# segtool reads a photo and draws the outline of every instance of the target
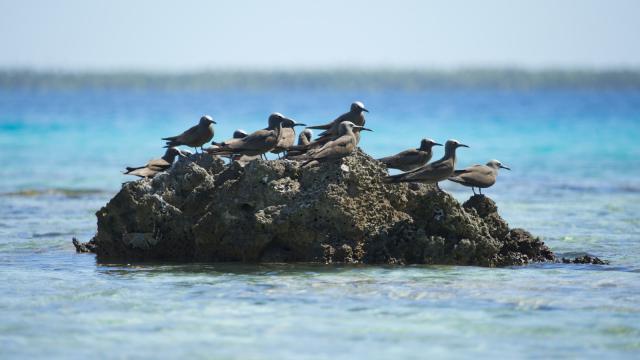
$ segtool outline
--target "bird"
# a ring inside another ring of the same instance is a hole
[[[301,132],[298,137],[298,140],[297,145],[300,146],[308,145],[311,141],[313,135],[313,131],[311,129],[307,128]]]
[[[491,187],[496,181],[498,173],[498,169],[503,168],[501,169],[511,170],[509,167],[505,166],[499,161],[494,159],[486,163],[486,165],[481,165],[477,164],[466,168],[462,170],[455,170],[452,176],[448,177],[449,180],[472,188],[474,195],[476,195],[475,188],[478,187],[480,195],[482,195],[481,189]]]
[[[329,123],[322,125],[310,126],[309,129],[319,129],[324,130],[312,144],[315,142],[321,145],[339,136],[339,127],[341,122],[349,121],[358,126],[364,126],[366,121],[363,112],[370,112],[365,107],[363,103],[359,101],[351,103],[350,111],[341,115],[337,118]],[[354,132],[354,133],[359,141],[359,132]]]
[[[450,139],[445,144],[445,154],[441,159],[404,173],[396,175],[386,176],[383,180],[388,183],[413,182],[430,183],[434,183],[439,190],[438,182],[445,180],[453,174],[456,161],[456,149],[459,147],[470,147],[454,139]]]
[[[195,149],[197,154],[197,148],[200,147],[203,152],[202,146],[213,138],[214,134],[214,130],[212,124],[217,124],[210,115],[205,115],[200,118],[199,124],[190,128],[179,135],[171,137],[161,138],[167,142],[166,147],[174,147],[182,145],[186,145]]]
[[[211,149],[210,153],[217,155],[234,155],[232,154],[252,156],[261,155],[274,149],[282,137],[282,129],[286,127],[292,127],[296,124],[295,120],[286,117],[279,113],[274,113],[269,116],[269,124],[267,128],[255,131],[245,137],[226,142],[220,144],[219,148],[215,149]]]
[[[137,167],[126,167],[125,175],[131,175],[143,178],[153,178],[158,173],[169,169],[177,156],[185,157],[191,155],[191,153],[174,147],[169,147],[161,158],[157,159],[153,159],[143,166]]]
[[[342,122],[349,121],[358,126],[364,126],[366,122],[363,112],[369,112],[361,101],[356,101],[351,104],[350,111],[341,115],[333,121],[323,125],[310,126],[306,129],[319,129],[324,130],[316,139],[305,144],[300,144],[290,147],[286,157],[293,156],[297,156],[305,154],[309,150],[318,148],[322,146],[326,143],[337,138],[339,136],[339,127]],[[359,143],[360,137],[360,128],[356,127],[353,132],[356,138],[356,144]]]
[[[378,161],[383,163],[389,168],[398,169],[404,171],[409,171],[415,169],[428,163],[428,162],[432,157],[432,146],[442,146],[442,144],[438,143],[431,139],[426,138],[421,140],[420,148],[409,149],[401,152],[395,155],[378,159]]]
[[[233,134],[233,138],[220,142],[212,141],[211,146],[204,149],[204,151],[210,154],[215,154],[216,149],[218,149],[223,144],[229,143],[237,139],[241,139],[249,135],[247,132],[241,129],[236,129]],[[259,157],[260,156],[249,156],[233,154],[229,154],[220,156],[227,157],[233,161],[249,162]]]
[[[339,129],[340,136],[334,140],[328,142],[319,148],[311,150],[305,154],[295,157],[294,160],[304,160],[302,167],[306,166],[312,162],[316,162],[339,159],[350,155],[355,149],[357,145],[356,135],[355,137],[354,129],[372,131],[372,130],[355,124],[349,121],[345,121],[340,124]]]
[[[286,152],[290,147],[294,145],[296,135],[294,128],[296,126],[306,126],[306,124],[300,123],[295,123],[290,126],[283,126],[281,133],[281,137],[278,142],[275,148],[270,152],[278,155],[279,158],[281,153]]]

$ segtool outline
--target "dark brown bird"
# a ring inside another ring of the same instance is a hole
[[[470,147],[455,140],[451,139],[445,143],[445,154],[440,160],[427,164],[411,171],[396,175],[388,176],[383,179],[388,183],[411,182],[417,182],[433,184],[434,182],[439,190],[438,182],[445,180],[453,174],[456,161],[456,149],[459,147]]]
[[[249,135],[248,134],[247,132],[241,129],[236,129],[233,134],[232,138],[221,142],[212,141],[211,144],[214,146],[219,146],[222,144],[228,143],[234,141],[234,140],[243,138]]]
[[[256,131],[245,137],[220,144],[220,147],[216,149],[211,149],[210,153],[217,155],[230,155],[234,154],[252,156],[261,155],[274,149],[282,137],[282,129],[285,127],[292,127],[297,123],[293,120],[285,117],[279,113],[272,113],[269,118],[269,126],[264,129]]]
[[[339,127],[341,122],[349,121],[353,123],[357,126],[364,126],[366,121],[363,112],[369,112],[359,100],[351,104],[350,111],[341,115],[337,118],[329,123],[322,125],[310,126],[309,129],[321,129],[326,131],[319,134],[319,137],[313,142],[322,145],[328,141],[333,140],[339,135]],[[359,132],[354,132],[355,135],[359,143]]]
[[[364,126],[365,120],[362,111],[370,111],[365,109],[361,102],[356,102],[351,105],[351,111],[345,114],[343,114],[335,120],[328,124],[309,127],[306,130],[320,128],[330,127],[329,129],[322,132],[315,140],[301,143],[299,141],[298,145],[291,146],[287,152],[287,158],[303,155],[308,151],[319,148],[323,145],[332,140],[334,140],[340,136],[339,132],[340,124],[345,121],[350,121],[345,119],[353,116],[358,123],[353,123],[358,126],[352,129],[356,139],[356,144],[360,143],[360,130],[363,130],[360,126]],[[310,140],[311,135],[309,135]]]
[[[388,167],[386,168],[392,168],[407,171],[413,170],[426,164],[432,157],[432,146],[443,146],[431,139],[422,139],[421,142],[420,147],[416,149],[409,149],[401,152],[395,155],[378,159]]]
[[[349,121],[345,121],[340,124],[339,129],[339,137],[334,140],[325,143],[322,147],[311,150],[307,153],[294,158],[294,160],[305,160],[302,166],[322,161],[339,159],[350,155],[355,149],[357,145],[356,136],[353,129],[357,129],[371,131],[370,129],[359,126]]]
[[[471,188],[475,196],[475,188],[479,188],[479,193],[482,194],[481,189],[490,187],[495,184],[498,173],[498,169],[502,168],[507,170],[511,170],[509,167],[505,166],[498,160],[491,160],[485,164],[487,165],[474,165],[461,170],[455,170],[453,176],[449,177],[449,180]]]
[[[290,126],[283,126],[281,133],[281,137],[276,146],[270,153],[278,154],[279,158],[281,153],[288,151],[291,146],[293,146],[296,138],[296,134],[294,128],[296,126],[306,126],[306,124],[300,123],[295,123]]]
[[[213,141],[210,147],[205,148],[205,152],[210,154],[214,154],[216,149],[218,149],[223,144],[229,143],[237,139],[241,139],[249,135],[247,132],[241,129],[236,129],[233,134],[233,137],[220,143]],[[226,157],[233,161],[237,161],[241,162],[246,163],[259,158],[261,156],[250,156],[235,154],[231,154],[227,155],[220,155]]]
[[[192,154],[186,151],[182,151],[179,149],[171,147],[167,149],[165,153],[161,158],[157,159],[153,159],[143,166],[137,167],[126,167],[126,172],[123,174],[137,176],[143,178],[150,178],[154,177],[158,173],[164,171],[170,168],[174,161],[177,155],[178,156],[184,157]]]
[[[198,125],[192,127],[181,134],[176,136],[164,138],[161,140],[166,140],[168,144],[164,147],[174,147],[184,145],[192,147],[197,150],[199,146],[202,150],[202,146],[213,138],[214,134],[213,124],[217,124],[210,116],[206,115],[201,117]]]

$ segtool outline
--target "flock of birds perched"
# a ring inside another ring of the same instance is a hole
[[[339,159],[349,155],[355,150],[359,142],[362,130],[373,131],[365,126],[364,112],[368,112],[362,102],[353,102],[349,111],[327,124],[307,127],[299,134],[297,144],[294,144],[296,136],[295,126],[307,126],[276,112],[269,116],[267,127],[249,134],[241,130],[236,130],[232,138],[221,142],[213,141],[208,148],[202,147],[214,138],[213,124],[217,123],[208,115],[202,116],[198,124],[179,135],[165,138],[167,151],[162,158],[152,160],[140,167],[127,167],[125,174],[138,176],[144,178],[151,178],[160,172],[169,169],[177,156],[185,157],[191,155],[191,152],[179,149],[178,146],[188,146],[210,154],[229,158],[233,161],[247,162],[260,158],[267,159],[265,154],[269,152],[277,154],[279,158],[302,162],[301,167],[312,166],[320,162]],[[474,193],[476,187],[482,195],[482,189],[492,186],[496,180],[499,168],[511,170],[496,160],[492,160],[484,165],[476,165],[460,170],[455,170],[456,160],[456,150],[460,147],[470,147],[450,138],[444,145],[445,151],[443,158],[430,163],[433,146],[443,146],[431,139],[422,139],[420,147],[406,150],[392,156],[377,159],[389,168],[397,169],[405,172],[395,175],[386,176],[384,180],[389,183],[414,182],[434,184],[444,180],[449,180],[470,187]],[[316,139],[312,140],[312,129],[323,130]]]

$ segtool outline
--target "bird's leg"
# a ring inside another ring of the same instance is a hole
[[[440,187],[439,186],[438,182],[436,182],[435,185],[437,189],[437,190],[441,192],[442,191]]]
[[[476,195],[475,188],[473,187],[471,187],[473,192],[474,196]]]
[[[478,187],[480,195],[482,195],[482,191],[480,187],[479,189]]]
[[[204,150],[202,146],[200,146],[201,152],[204,152]]]

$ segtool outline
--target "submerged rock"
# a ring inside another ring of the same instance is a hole
[[[72,244],[73,244],[75,248],[77,253],[95,253],[97,252],[97,248],[95,242],[95,238],[89,241],[84,243],[81,242],[74,237],[72,239]]]
[[[431,186],[422,184],[384,184],[381,179],[388,173],[383,165],[359,150],[351,156],[334,162],[322,163],[316,167],[300,168],[297,162],[255,160],[245,164],[224,165],[221,160],[208,154],[196,154],[187,159],[181,159],[168,171],[152,179],[126,183],[115,197],[104,207],[97,212],[98,230],[94,238],[99,261],[130,261],[153,260],[197,261],[291,262],[419,264],[450,264],[492,266],[517,265],[540,261],[554,260],[554,255],[541,240],[522,229],[511,229],[498,214],[496,204],[486,196],[476,195],[461,205],[450,195]]]
[[[595,256],[592,256],[588,254],[585,254],[585,255],[572,258],[561,257],[561,261],[562,263],[571,264],[586,264],[605,265],[609,265],[609,261],[605,260],[603,260]]]

